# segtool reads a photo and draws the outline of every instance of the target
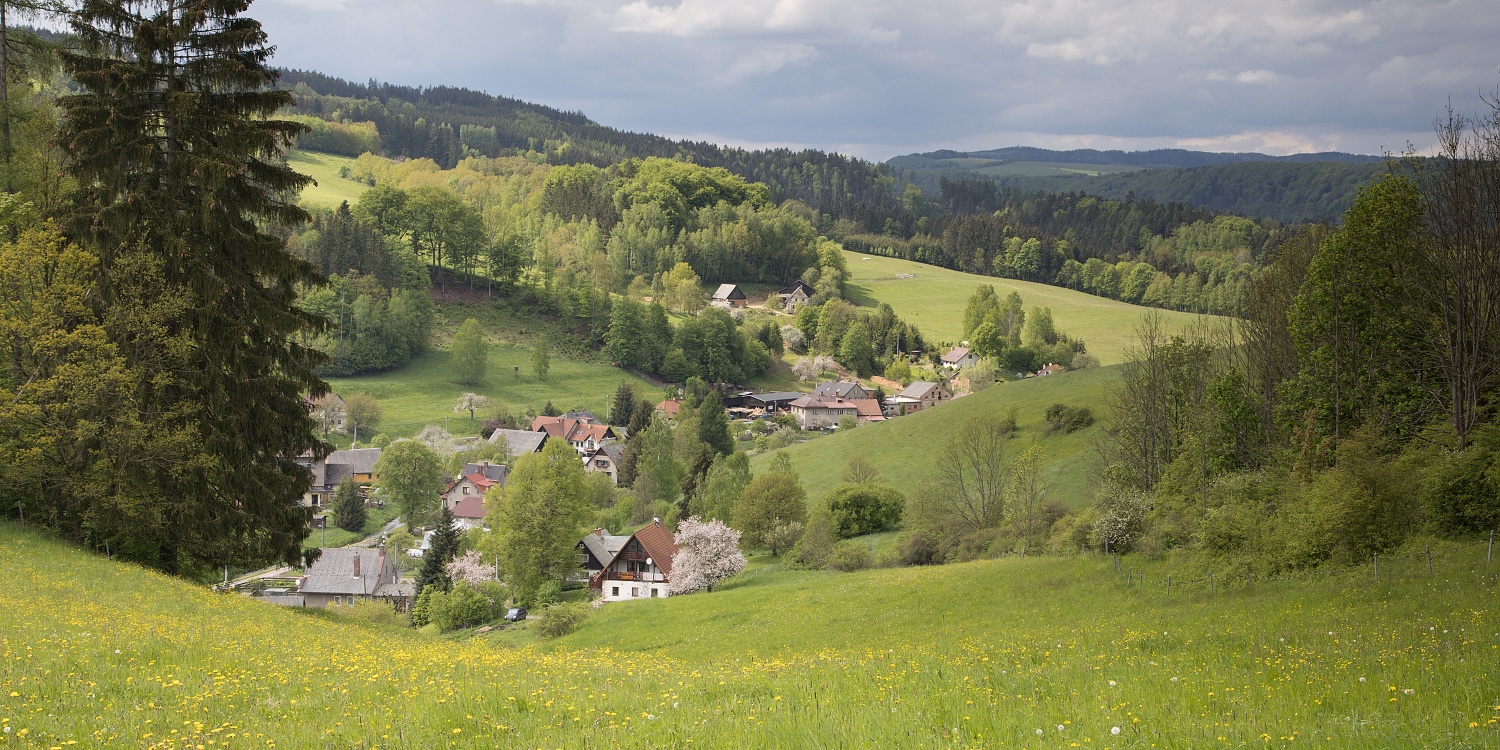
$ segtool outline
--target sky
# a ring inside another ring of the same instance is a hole
[[[263,23],[282,67],[309,69],[360,82],[373,78],[403,85],[454,85],[577,111],[613,128],[748,147],[813,147],[875,160],[942,148],[973,150],[1011,146],[1140,150],[1166,147],[1279,154],[1332,150],[1372,154],[1431,146],[1433,121],[1449,104],[1468,113],[1489,109],[1480,96],[1500,88],[1500,3],[1493,0],[1347,2],[1340,0],[988,0],[259,0],[248,13]]]

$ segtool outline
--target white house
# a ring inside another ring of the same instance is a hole
[[[678,550],[673,536],[657,517],[653,522],[632,534],[599,570],[592,571],[589,579],[591,591],[596,592],[603,601],[610,601],[667,597],[673,559]],[[587,544],[590,540],[583,541],[590,548],[583,551],[585,567],[588,555],[596,553],[595,547],[607,551],[618,538],[607,538],[597,530],[600,544]]]
[[[981,359],[964,347],[955,347],[947,353],[943,355],[941,359],[943,367],[950,369],[962,369],[978,363]]]

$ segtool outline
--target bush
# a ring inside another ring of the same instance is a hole
[[[461,583],[448,592],[441,592],[430,586],[423,590],[424,597],[433,590],[427,609],[427,616],[430,623],[437,625],[440,631],[447,632],[461,628],[475,626],[494,619],[494,604],[489,598],[465,584]]]
[[[354,604],[342,606],[338,611],[351,617],[378,625],[397,627],[405,627],[410,625],[410,617],[397,611],[394,605],[390,602],[371,599],[359,599]]]
[[[1500,482],[1495,481],[1500,473],[1494,452],[1481,443],[1463,451],[1450,454],[1431,469],[1425,492],[1429,512],[1438,529],[1449,534],[1494,529],[1500,522]]]
[[[544,582],[537,588],[530,601],[526,603],[530,609],[541,609],[560,602],[562,597],[561,584],[555,580],[549,580]]]
[[[1046,409],[1045,416],[1048,432],[1061,430],[1065,433],[1071,433],[1089,426],[1095,421],[1091,411],[1088,407],[1070,407],[1063,404],[1055,404]]]
[[[857,417],[845,415],[838,420],[837,431],[844,432],[855,429],[859,425]]]
[[[923,565],[938,564],[943,562],[940,546],[935,538],[921,532],[910,532],[901,537],[896,548],[897,559],[904,565]]]
[[[894,525],[900,520],[905,506],[905,496],[898,490],[884,483],[866,482],[857,484],[844,484],[831,491],[825,501],[835,525],[835,533],[841,540],[881,531]]]
[[[587,603],[574,603],[572,604],[559,604],[547,608],[543,616],[536,626],[539,633],[545,638],[557,638],[572,632],[578,628],[588,617],[590,609]]]
[[[825,565],[829,568],[845,572],[850,572],[868,568],[872,562],[872,556],[870,550],[865,544],[855,541],[843,541],[834,545]]]
[[[820,511],[810,519],[800,538],[788,554],[789,561],[798,567],[820,569],[825,566],[834,545],[833,522],[826,512]]]

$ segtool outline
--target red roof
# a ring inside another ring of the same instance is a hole
[[[486,514],[482,496],[468,496],[453,506],[452,511],[452,515],[457,518],[483,519]]]
[[[466,479],[476,486],[480,491],[481,496],[498,482],[476,472],[467,475],[453,482],[446,488],[442,494],[446,495]]]
[[[681,401],[671,399],[667,399],[655,405],[655,409],[663,412],[670,418],[675,418],[679,413],[681,406]]]
[[[658,519],[637,531],[632,535],[634,539],[638,540],[656,565],[666,576],[670,577],[672,565],[672,559],[679,549],[671,532],[666,529]]]
[[[583,442],[591,438],[597,443],[609,436],[612,431],[610,426],[572,418],[538,416],[533,422],[531,431],[545,431],[549,437],[562,439],[571,442]]]
[[[879,403],[876,399],[857,399],[850,402],[854,404],[857,410],[857,416],[861,419],[867,421],[883,421],[885,418]]]

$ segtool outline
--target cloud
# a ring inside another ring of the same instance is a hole
[[[711,134],[732,143],[797,143],[881,158],[926,147],[988,148],[1025,142],[1056,146],[1085,142],[1288,151],[1334,148],[1371,152],[1422,139],[1450,94],[1460,109],[1476,109],[1478,93],[1499,83],[1492,40],[1500,37],[1500,11],[1491,0],[1261,0],[1211,4],[1196,0],[712,0],[272,0],[254,7],[278,48],[277,63],[362,80],[372,77],[404,83],[459,85],[583,111],[601,123],[635,131]]]

